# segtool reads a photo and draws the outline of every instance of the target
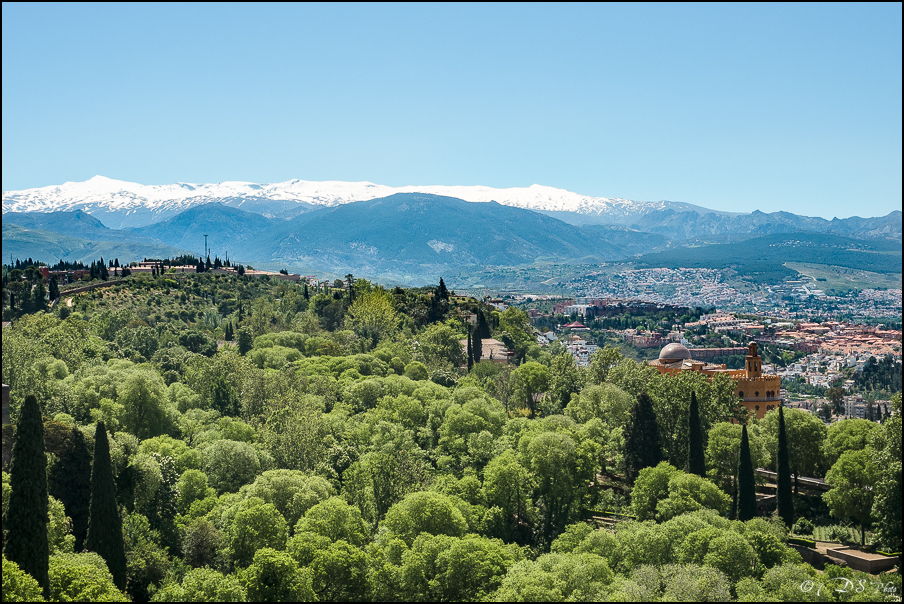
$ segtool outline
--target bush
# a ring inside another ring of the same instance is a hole
[[[16,563],[8,560],[3,555],[2,560],[2,597],[4,602],[43,602],[42,591],[40,586],[37,581],[24,571],[20,569]]]
[[[804,518],[799,518],[793,527],[792,532],[797,535],[812,535],[814,531],[814,526],[808,519]]]

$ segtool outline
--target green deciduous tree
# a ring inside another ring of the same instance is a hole
[[[437,535],[462,536],[467,529],[467,524],[461,511],[449,497],[433,491],[420,491],[408,495],[388,511],[384,523],[388,530],[403,539],[408,543],[412,543],[416,537],[422,533]]]
[[[2,559],[2,594],[4,602],[44,602],[43,590],[36,580],[29,574],[24,571],[14,562],[10,561],[3,554]]]
[[[175,582],[167,584],[155,593],[152,602],[246,602],[248,597],[247,592],[235,575],[225,575],[210,568],[196,568],[187,572],[182,580],[181,584]]]
[[[365,543],[369,532],[358,508],[348,503],[340,497],[332,497],[311,507],[299,521],[295,528],[296,533],[309,532],[326,537],[333,542],[342,540],[356,547],[362,547]]]
[[[499,540],[473,535],[460,538],[444,536],[425,535],[418,536],[410,550],[404,553],[401,566],[402,590],[405,599],[415,601],[464,602],[485,600],[487,596],[499,587],[509,568],[524,557],[519,547],[504,544]]]
[[[532,361],[521,364],[515,371],[514,374],[516,378],[516,388],[523,405],[527,408],[532,416],[536,414],[537,408],[537,399],[549,388],[550,375],[547,367],[539,363]]]
[[[54,601],[71,602],[128,602],[129,600],[116,586],[105,562],[98,554],[92,552],[80,553],[57,554],[50,558],[50,578],[51,596]]]
[[[118,403],[123,405],[123,414],[122,418],[125,429],[140,438],[144,439],[163,434],[173,429],[173,423],[166,409],[166,385],[156,372],[139,370],[129,374],[119,389]]]
[[[88,527],[84,548],[98,553],[106,562],[113,577],[114,583],[121,591],[126,586],[126,559],[121,520],[116,498],[116,491],[110,454],[109,442],[103,421],[97,423],[95,435],[95,447],[91,478],[91,498]]]
[[[536,492],[541,522],[541,532],[547,547],[556,535],[561,532],[579,510],[589,484],[595,475],[597,452],[595,443],[588,439],[584,441],[563,430],[555,432],[548,431],[522,436],[519,445],[522,465],[530,469],[536,480]]]
[[[47,534],[48,512],[48,499],[46,473],[46,455],[44,449],[44,431],[40,408],[35,397],[28,394],[21,410],[12,453],[11,478],[11,495],[2,526],[8,531],[4,546],[4,556],[38,581],[45,595],[49,594],[48,566],[49,550]]]
[[[883,544],[891,551],[901,551],[902,533],[902,444],[901,393],[896,393],[892,398],[891,404],[895,413],[882,425],[881,429],[875,436],[873,445],[875,466],[879,469],[879,477],[876,487],[876,493],[873,510],[877,531]]]
[[[422,331],[416,338],[416,353],[429,371],[440,369],[463,366],[466,362],[465,355],[460,344],[458,335],[450,326],[443,324],[434,324]]]
[[[250,483],[262,471],[258,452],[248,443],[224,439],[213,442],[204,449],[204,455],[205,461],[204,470],[212,487],[220,493],[237,491],[242,485]]]
[[[842,454],[826,475],[826,481],[833,488],[822,496],[833,515],[843,518],[849,518],[859,523],[861,531],[861,545],[865,544],[865,527],[871,523],[875,492],[875,487],[880,478],[879,469],[874,465],[872,448],[867,447],[866,449],[847,451]]]
[[[354,301],[348,309],[345,319],[346,329],[352,330],[362,338],[370,341],[369,349],[376,346],[379,341],[392,336],[398,329],[399,320],[392,296],[380,288],[370,286],[368,291],[360,291],[364,289],[362,283],[369,285],[365,280],[359,280],[355,285],[356,295]]]
[[[520,464],[514,452],[509,450],[491,460],[484,469],[484,494],[490,513],[494,519],[499,518],[490,529],[493,536],[503,538],[506,542],[529,543],[532,536],[532,527],[536,518],[536,509],[531,497],[535,484],[535,479],[525,467]]]
[[[498,590],[493,594],[492,599],[501,602],[555,601],[604,601],[608,594],[608,585],[612,582],[613,574],[605,558],[592,554],[564,554],[552,553],[541,556],[534,561],[526,560],[517,563],[510,568]]]
[[[714,425],[709,433],[706,452],[707,468],[707,477],[711,480],[725,492],[731,492],[737,469],[737,462],[739,458],[742,435],[742,424],[727,422],[721,422]],[[757,428],[753,427],[748,433],[748,442],[750,447],[752,462],[754,468],[763,466],[768,461],[768,452]]]
[[[206,566],[212,566],[216,560],[216,553],[221,541],[221,534],[211,522],[204,518],[199,518],[192,521],[184,530],[181,545],[181,549],[184,561],[191,566],[196,568]]]
[[[824,462],[827,467],[831,467],[838,459],[843,452],[851,450],[861,450],[869,444],[872,433],[880,427],[877,423],[862,419],[846,419],[835,422],[829,426],[823,446]]]
[[[289,554],[269,548],[262,548],[255,553],[252,565],[240,572],[239,578],[247,593],[249,601],[268,602],[295,602],[316,601],[316,596],[312,584],[312,575],[310,570],[298,567],[297,563]]]
[[[790,471],[794,474],[796,490],[798,475],[821,477],[825,470],[823,452],[827,429],[823,421],[806,410],[782,407],[788,452],[788,460]],[[765,436],[773,461],[777,461],[778,429],[778,412],[772,410],[759,423],[760,433]]]
[[[257,498],[250,498],[241,503],[239,511],[235,514],[232,523],[228,528],[225,538],[230,557],[237,567],[246,567],[251,563],[256,551],[262,548],[272,548],[276,550],[284,550],[287,536],[287,529],[285,520],[274,506]]]

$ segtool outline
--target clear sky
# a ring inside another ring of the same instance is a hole
[[[85,180],[97,174],[147,184],[241,180],[265,183],[291,179],[367,181],[394,186],[426,184],[508,187],[544,184],[590,195],[685,202],[730,211],[785,211],[822,217],[879,216],[902,206],[902,4],[432,5],[2,4],[2,189],[13,190]]]

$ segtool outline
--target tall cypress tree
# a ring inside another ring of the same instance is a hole
[[[777,508],[778,514],[789,528],[794,524],[794,512],[792,496],[791,478],[787,437],[783,413],[783,406],[779,406],[777,469]]]
[[[491,332],[485,316],[483,312],[479,308],[477,311],[477,323],[478,333],[481,338],[491,338]]]
[[[480,332],[479,325],[473,329],[472,343],[473,351],[473,358],[475,364],[480,362],[482,358],[482,337]]]
[[[46,459],[41,411],[34,395],[28,395],[21,409],[19,421],[17,425],[12,454],[10,483],[11,492],[6,516],[3,520],[3,527],[9,531],[4,546],[4,553],[7,559],[17,563],[20,568],[32,576],[43,589],[45,598],[49,596],[49,548],[47,536],[48,510],[48,499],[46,473]]]
[[[75,552],[82,551],[88,527],[91,493],[90,483],[85,479],[91,475],[91,457],[85,437],[79,429],[73,429],[65,447],[55,465],[50,468],[49,484],[50,494],[63,503],[67,514],[72,521],[72,529],[75,540]]]
[[[60,294],[57,279],[54,275],[49,281],[49,296],[51,300],[59,298]]]
[[[642,393],[638,398],[632,410],[630,425],[625,443],[625,455],[629,481],[633,482],[642,468],[655,466],[663,460],[657,420],[649,394]]]
[[[99,421],[96,429],[94,459],[91,477],[91,496],[89,522],[85,546],[88,550],[96,552],[105,560],[117,587],[121,590],[125,589],[126,581],[126,561],[121,521],[116,499],[116,491],[107,435],[104,422]]]
[[[689,411],[689,432],[688,430],[689,444],[688,471],[701,477],[705,478],[705,461],[702,429],[699,414],[699,410],[696,393],[692,391],[691,401]]]
[[[467,342],[467,366],[469,373],[473,367],[474,362],[472,340],[472,330],[470,326],[468,327]]]
[[[747,428],[745,423],[742,429],[742,437],[738,464],[737,493],[737,520],[744,521],[752,519],[756,512],[756,503],[754,470],[752,462]]]

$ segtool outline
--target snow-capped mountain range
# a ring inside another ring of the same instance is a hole
[[[438,185],[393,187],[366,182],[316,181],[293,180],[272,184],[259,184],[234,181],[212,184],[179,183],[164,185],[145,185],[97,176],[83,182],[67,182],[61,185],[3,192],[2,212],[42,212],[82,210],[96,216],[113,229],[158,222],[194,206],[215,202],[262,214],[269,217],[282,216],[289,217],[318,206],[331,206],[386,197],[396,193],[426,193],[462,199],[469,202],[497,202],[503,205],[544,212],[566,212],[598,217],[605,222],[622,222],[656,210],[694,211],[706,213],[711,211],[689,204],[665,201],[643,202],[624,199],[587,196],[561,189],[536,184],[528,187],[502,189],[483,186],[442,186]]]

